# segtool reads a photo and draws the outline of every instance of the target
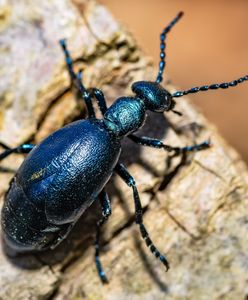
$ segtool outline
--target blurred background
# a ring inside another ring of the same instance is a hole
[[[112,12],[115,17],[127,26],[128,30],[132,32],[139,44],[148,55],[152,57],[157,66],[159,59],[159,36],[162,30],[176,15],[180,10],[184,11],[185,15],[169,34],[167,41],[167,62],[166,73],[176,86],[182,89],[187,89],[193,86],[230,81],[248,74],[248,0],[210,0],[206,1],[182,0],[127,0],[123,1],[109,0],[101,0]],[[229,143],[237,149],[248,164],[248,81],[235,88],[230,88],[226,90],[210,91],[197,96],[191,95],[190,97],[203,112],[207,118],[217,125],[219,130]]]

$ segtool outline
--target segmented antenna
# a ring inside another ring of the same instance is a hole
[[[222,88],[220,89],[226,89],[230,87],[233,87],[243,82],[248,80],[248,75],[245,76],[240,78],[229,82],[217,84],[206,85],[198,87],[194,87],[188,90],[184,91],[178,91],[172,94],[172,97],[181,97],[188,94],[192,93],[196,93],[201,91],[214,90]]]
[[[163,80],[163,72],[166,64],[165,59],[166,55],[165,50],[166,47],[165,40],[167,34],[171,29],[178,21],[183,15],[184,14],[183,12],[179,12],[178,14],[171,22],[162,32],[160,36],[160,58],[158,76],[157,74],[156,82],[159,83]]]

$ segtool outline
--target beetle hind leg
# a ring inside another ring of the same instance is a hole
[[[117,164],[115,170],[118,175],[122,178],[127,185],[133,189],[133,195],[135,207],[135,221],[139,226],[140,231],[141,235],[145,242],[147,246],[155,257],[160,259],[159,260],[162,262],[166,269],[167,272],[169,268],[169,263],[165,255],[162,255],[152,241],[144,224],[143,223],[143,215],[141,202],[135,182],[134,178],[130,175],[128,171],[123,164]]]
[[[105,272],[104,271],[102,265],[100,261],[99,255],[100,249],[99,245],[100,237],[100,229],[102,225],[106,222],[108,218],[111,214],[111,204],[108,196],[106,192],[103,190],[99,195],[102,211],[102,217],[97,223],[96,234],[95,243],[94,241],[95,251],[95,261],[98,274],[103,284],[104,283],[108,283],[108,279]]]

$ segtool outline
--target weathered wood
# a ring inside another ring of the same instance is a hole
[[[64,299],[243,299],[248,294],[247,217],[248,202],[247,190],[248,174],[245,166],[237,154],[219,135],[216,130],[192,105],[188,98],[178,100],[177,109],[183,113],[182,118],[172,114],[150,114],[140,133],[163,140],[167,144],[179,146],[211,138],[213,146],[208,150],[199,152],[184,158],[180,157],[172,158],[163,151],[137,146],[128,141],[124,142],[122,159],[136,179],[143,204],[146,209],[144,220],[156,245],[167,254],[171,264],[170,272],[165,273],[163,266],[149,253],[140,237],[136,227],[133,223],[133,203],[131,190],[118,178],[114,177],[108,185],[113,207],[113,214],[104,228],[102,261],[110,281],[110,285],[102,285],[96,273],[93,256],[94,223],[100,213],[96,202],[79,222],[67,240],[55,250],[44,254],[8,258],[3,242],[0,253],[0,299]],[[57,42],[61,38],[66,37],[77,68],[85,68],[84,81],[86,86],[96,86],[103,89],[109,104],[119,96],[130,94],[130,84],[135,80],[155,78],[150,61],[137,46],[131,36],[117,23],[106,9],[94,1],[72,0],[20,1],[10,3],[4,2],[0,10],[1,73],[0,140],[13,146],[32,138],[37,142],[65,123],[82,116],[82,107],[78,107],[69,88],[69,80],[62,53]],[[1,163],[0,182],[1,196],[7,189],[9,180],[22,161],[22,157],[14,155]],[[174,90],[174,86],[168,85],[168,89]],[[197,126],[186,126],[193,123]]]

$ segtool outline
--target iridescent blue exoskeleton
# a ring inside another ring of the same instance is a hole
[[[95,245],[95,259],[98,272],[102,281],[107,283],[107,277],[102,268],[99,258],[99,239],[100,227],[108,218],[111,213],[111,207],[109,199],[104,187],[113,173],[117,173],[132,190],[135,207],[135,221],[139,227],[141,235],[152,254],[160,260],[168,271],[169,265],[166,257],[160,253],[150,238],[147,230],[143,223],[141,203],[135,181],[126,168],[119,160],[121,149],[121,140],[126,137],[139,144],[177,153],[182,153],[204,149],[209,147],[209,141],[198,144],[181,148],[167,145],[159,140],[146,137],[139,137],[133,134],[143,125],[148,110],[161,113],[170,111],[179,114],[174,108],[176,103],[174,99],[190,93],[213,89],[233,87],[242,82],[248,80],[248,76],[226,83],[201,86],[192,88],[186,91],[178,91],[171,94],[160,85],[165,67],[165,39],[167,34],[182,15],[181,11],[163,31],[160,37],[160,59],[158,75],[155,82],[142,81],[133,83],[132,88],[134,96],[118,98],[108,109],[102,91],[96,88],[86,89],[82,82],[80,71],[77,75],[74,71],[71,58],[64,39],[60,41],[64,53],[72,84],[80,92],[80,97],[86,104],[88,112],[88,119],[76,121],[58,130],[49,136],[38,145],[24,144],[14,148],[10,148],[4,144],[0,144],[5,150],[0,156],[0,161],[12,153],[29,153],[12,180],[9,189],[6,194],[2,214],[2,227],[6,243],[18,252],[35,251],[55,248],[67,235],[82,214],[98,198],[102,208],[102,217],[96,225],[97,231]],[[92,102],[95,98],[102,114],[102,119],[96,119]]]

